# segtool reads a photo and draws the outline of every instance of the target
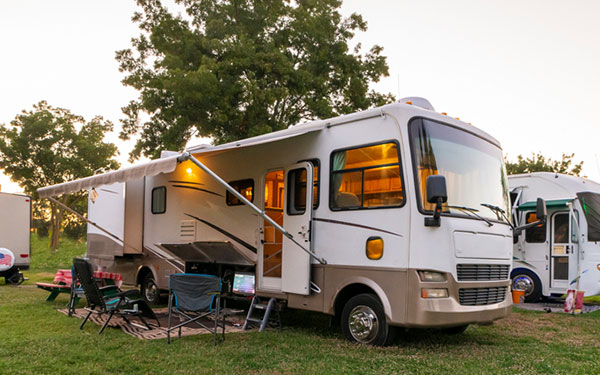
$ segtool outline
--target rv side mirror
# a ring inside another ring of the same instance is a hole
[[[545,201],[543,198],[537,198],[536,212],[536,216],[538,220],[543,221],[545,221],[547,216],[547,211]]]
[[[433,226],[440,227],[440,217],[442,209],[442,204],[446,202],[447,198],[446,181],[444,176],[438,175],[432,175],[427,177],[426,183],[426,187],[427,201],[430,203],[435,203],[436,205],[433,217],[425,217],[425,226]]]

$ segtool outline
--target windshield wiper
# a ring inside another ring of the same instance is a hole
[[[493,223],[487,219],[483,217],[476,213],[480,210],[478,210],[473,208],[461,206],[453,206],[449,205],[446,207],[457,209],[463,212],[470,214],[479,219],[482,220],[487,223],[489,227],[493,226]]]
[[[500,219],[500,215],[505,219],[506,223],[508,223],[514,230],[514,227],[510,220],[507,217],[504,210],[498,206],[486,203],[481,203],[481,206],[488,208],[494,212]]]

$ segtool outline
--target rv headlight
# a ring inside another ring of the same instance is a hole
[[[448,289],[444,288],[422,288],[421,291],[421,297],[424,298],[447,298],[448,296]]]
[[[421,282],[445,282],[446,278],[445,274],[439,272],[427,271],[418,271]]]

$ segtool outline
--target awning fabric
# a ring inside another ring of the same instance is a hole
[[[566,208],[568,203],[573,201],[576,198],[568,198],[566,199],[545,200],[546,206],[548,209],[553,208]],[[535,211],[537,207],[537,201],[530,201],[522,204],[518,206],[518,210],[522,211]]]
[[[287,129],[266,134],[242,140],[232,142],[215,146],[204,145],[188,148],[186,151],[192,154],[205,153],[209,153],[234,149],[253,146],[268,143],[275,142],[313,132],[321,130],[326,127],[326,123],[322,121],[318,121],[308,125],[298,125]]]
[[[126,181],[139,179],[145,176],[153,176],[162,173],[168,173],[174,171],[176,168],[180,154],[159,159],[122,169],[88,177],[68,182],[41,188],[37,190],[40,197],[43,198],[85,190],[98,186],[126,182]]]

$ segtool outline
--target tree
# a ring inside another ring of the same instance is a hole
[[[581,172],[583,164],[583,160],[578,164],[571,165],[573,162],[574,154],[562,154],[561,160],[554,160],[544,157],[539,151],[536,155],[532,153],[532,156],[525,159],[522,155],[517,155],[517,162],[511,162],[505,157],[506,168],[508,175],[524,173],[541,172],[554,172],[579,176]]]
[[[83,117],[72,114],[69,110],[52,107],[42,100],[30,111],[24,111],[13,120],[9,126],[0,125],[0,169],[2,169],[29,194],[36,198],[38,188],[92,175],[96,169],[115,169],[120,165],[112,158],[118,153],[115,144],[103,142],[104,134],[113,129],[113,124],[98,116],[87,123]],[[51,247],[54,252],[58,244],[60,231],[64,216],[62,208],[53,202],[49,207],[50,215]],[[80,193],[70,196],[66,195],[56,198],[64,204],[72,205],[86,196]]]
[[[174,15],[158,0],[136,0],[142,11],[134,13],[132,20],[140,25],[141,35],[132,40],[132,48],[118,51],[116,55],[120,71],[127,74],[121,83],[139,90],[139,97],[122,109],[125,115],[121,137],[125,140],[140,132],[141,136],[131,154],[132,159],[141,155],[157,157],[162,149],[181,150],[192,135],[212,137],[217,144],[283,129],[304,120],[330,117],[384,104],[394,100],[392,94],[381,94],[368,89],[370,84],[389,74],[382,47],[375,45],[362,56],[360,43],[350,52],[349,42],[357,31],[366,31],[367,23],[356,13],[345,19],[339,14],[340,0],[174,0],[185,9],[185,15]],[[146,113],[147,120],[141,125],[140,113]]]

